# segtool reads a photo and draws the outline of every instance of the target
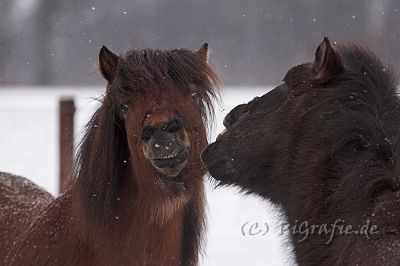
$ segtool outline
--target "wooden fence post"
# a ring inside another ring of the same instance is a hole
[[[67,187],[70,181],[73,168],[74,146],[74,122],[75,104],[73,98],[62,98],[59,102],[59,154],[60,158],[59,167],[59,171],[60,176],[59,181],[59,194],[63,193]]]

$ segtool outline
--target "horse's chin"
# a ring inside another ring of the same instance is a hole
[[[230,158],[226,153],[219,140],[209,145],[202,151],[201,155],[201,159],[203,163],[207,169],[211,177],[215,179],[218,183],[225,184],[233,183],[238,176],[238,172],[235,163],[234,159]],[[224,136],[221,134],[220,139]]]
[[[166,182],[176,183],[179,184],[183,184],[183,177],[179,172],[177,175],[172,177],[170,176],[165,175],[161,175],[161,179],[165,181]]]
[[[182,170],[186,167],[187,161],[184,162],[176,165],[175,165],[168,167],[160,168],[154,165],[153,165],[157,171],[161,174],[162,174],[163,178],[169,180],[176,181],[180,178],[180,174]]]

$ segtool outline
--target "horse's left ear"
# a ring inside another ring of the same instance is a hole
[[[317,49],[315,53],[315,60],[312,67],[312,72],[313,70],[315,80],[321,82],[327,82],[332,79],[335,75],[339,74],[343,69],[340,57],[336,51],[332,47],[328,38],[324,36],[324,39]]]
[[[196,52],[205,62],[208,62],[208,43],[204,43]]]
[[[100,70],[103,75],[104,78],[111,84],[115,78],[117,66],[118,64],[119,56],[118,56],[109,50],[106,46],[102,46],[102,47],[99,54],[99,60]]]

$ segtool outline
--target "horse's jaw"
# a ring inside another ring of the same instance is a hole
[[[150,162],[155,169],[165,177],[164,179],[171,181],[175,181],[179,182],[180,176],[181,171],[186,167],[188,160],[189,153],[188,149],[185,149],[180,152],[174,156],[165,158],[153,159],[149,159]]]

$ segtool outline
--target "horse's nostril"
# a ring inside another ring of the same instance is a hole
[[[166,131],[172,133],[176,132],[182,129],[183,127],[182,121],[180,119],[176,118],[177,119],[174,119],[167,124],[164,129]]]
[[[225,128],[229,128],[231,125],[232,123],[231,119],[232,120],[230,116],[228,115],[224,118],[223,122],[223,126],[224,124]]]
[[[236,107],[227,114],[223,121],[224,126],[227,128],[231,127],[241,116],[249,112],[249,104],[241,104]]]
[[[154,128],[148,127],[144,127],[141,134],[141,137],[143,141],[149,141],[154,134],[155,132]]]

